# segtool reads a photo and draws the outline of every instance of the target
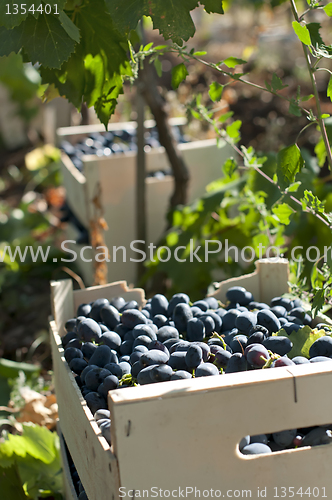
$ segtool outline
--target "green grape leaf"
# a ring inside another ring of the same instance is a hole
[[[332,3],[329,3],[323,7],[323,9],[328,16],[331,17],[332,17]]]
[[[323,167],[325,163],[327,156],[327,154],[324,141],[322,137],[321,137],[314,149],[316,155],[318,160],[318,163],[319,167]]]
[[[298,182],[295,182],[289,185],[289,187],[285,190],[288,192],[297,192],[299,187],[302,183],[301,181],[296,181]]]
[[[52,462],[57,452],[53,433],[49,431],[46,427],[30,424],[24,424],[23,427],[24,432],[21,436],[9,434],[8,439],[1,443],[0,444],[0,467],[2,464],[2,460],[9,459],[14,456],[25,458],[28,454],[29,455],[47,464]]]
[[[332,76],[331,74],[329,81],[327,89],[327,97],[329,97],[332,102]]]
[[[154,61],[154,65],[158,76],[161,77],[162,75],[162,64],[159,58],[157,56]]]
[[[68,34],[61,24],[58,16],[42,14],[37,19],[29,15],[23,24],[10,30],[0,26],[0,55],[8,55],[12,52],[17,53],[23,46],[30,60],[33,64],[38,63],[48,68],[54,68],[59,69],[75,50],[75,42]]]
[[[303,164],[303,159],[300,151],[297,145],[294,144],[280,150],[277,156],[277,174],[278,182],[282,190],[286,189],[289,185],[289,184],[294,182],[296,174],[301,171]]]
[[[227,159],[222,168],[222,170],[226,176],[231,177],[236,170],[238,165],[237,164],[237,163],[233,157]]]
[[[276,92],[285,88],[289,86],[288,85],[284,85],[281,80],[280,77],[278,77],[276,73],[273,73],[271,84],[272,89],[275,93]]]
[[[314,96],[315,95],[311,94],[309,95],[308,95],[301,97],[301,101],[304,102],[305,102],[313,98]]]
[[[28,500],[23,488],[21,479],[19,475],[17,464],[14,463],[9,466],[5,468],[0,466],[0,486],[1,494],[4,499]]]
[[[72,39],[76,42],[79,43],[80,39],[80,34],[79,30],[76,26],[66,14],[63,11],[59,13],[59,18],[62,26],[66,32],[70,37]]]
[[[321,27],[322,26],[318,23],[311,23],[307,24],[307,26],[308,32],[309,30],[312,45],[318,55],[329,58],[332,56],[332,48],[331,46],[327,46],[322,39],[319,31]]]
[[[204,5],[204,8],[207,13],[216,13],[223,14],[224,12],[222,5],[222,1],[220,0],[200,0],[200,3]]]
[[[240,135],[239,130],[242,124],[243,123],[239,120],[236,120],[231,124],[226,127],[226,132],[228,136],[236,141],[240,139]]]
[[[302,43],[309,46],[311,43],[310,33],[307,27],[302,25],[296,21],[293,21],[292,24],[294,31]]]
[[[7,0],[0,0],[0,26],[3,26],[9,29],[13,28],[20,25],[29,15],[29,8],[35,4],[35,0],[25,0],[23,5],[26,7],[26,11],[24,14],[24,8],[21,9],[21,4],[17,4],[17,13],[15,14],[13,13],[16,12],[16,7],[14,8],[12,3]],[[7,13],[8,9],[7,5],[9,5],[9,10],[10,14]],[[38,18],[39,13],[37,13]]]
[[[237,65],[246,64],[247,61],[234,57],[230,57],[221,62],[224,64],[229,68],[235,68]],[[242,77],[242,74],[241,75]]]
[[[283,204],[279,204],[272,209],[272,211],[278,219],[281,224],[289,225],[290,221],[290,217],[295,211],[286,203],[281,203]]]
[[[293,97],[290,101],[289,108],[289,113],[290,113],[298,117],[301,117],[302,115],[301,109],[298,104],[296,100]]]
[[[212,101],[215,102],[220,100],[222,96],[223,89],[223,85],[222,85],[217,82],[212,82],[209,87],[209,95]]]
[[[174,2],[173,0],[134,0],[105,0],[107,8],[111,16],[117,30],[121,33],[128,34],[131,30],[136,29],[139,20],[144,16],[150,16],[152,20],[154,28],[159,30],[165,40],[172,39],[176,44],[181,45],[195,34],[195,27],[190,12],[198,6],[199,2],[196,0],[183,0]],[[201,0],[201,3],[205,8],[208,13],[214,12],[223,14],[222,2],[217,0]]]
[[[132,75],[126,52],[126,38],[115,30],[110,16],[106,10],[103,0],[86,0],[75,15],[75,24],[80,31],[83,43],[78,44],[75,51],[67,62],[65,62],[59,71],[51,71],[44,68],[40,70],[43,83],[54,84],[61,96],[65,97],[77,107],[81,106],[82,100],[90,106],[94,106],[98,116],[102,122],[106,126],[115,108],[118,95],[122,92],[122,81],[123,77]]]
[[[325,209],[325,203],[321,201],[318,197],[314,195],[311,191],[305,190],[304,192],[304,196],[301,200],[302,204],[306,207],[311,209],[312,210],[317,213],[324,213]]]
[[[307,325],[297,331],[293,331],[290,335],[287,335],[284,329],[279,330],[277,334],[279,336],[284,336],[288,337],[293,344],[292,350],[288,353],[288,357],[292,359],[297,356],[303,356],[309,359],[309,351],[312,344],[321,337],[325,336],[326,332],[322,330],[313,329]]]
[[[312,310],[313,316],[316,316],[318,312],[322,309],[325,304],[325,291],[322,287],[318,289],[314,290],[314,293],[312,305]]]
[[[189,74],[186,67],[184,63],[180,63],[180,64],[172,68],[172,80],[171,84],[174,89],[178,88],[181,82],[185,80],[186,76]]]
[[[234,112],[230,111],[229,112],[222,114],[218,119],[219,122],[223,123],[227,121],[227,119],[233,116]]]

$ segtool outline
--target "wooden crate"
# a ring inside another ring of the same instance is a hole
[[[67,191],[67,201],[71,209],[80,222],[89,230],[91,221],[96,220],[97,214],[93,200],[98,199],[109,229],[105,233],[105,243],[112,253],[113,246],[124,246],[127,250],[127,263],[120,256],[117,262],[108,263],[108,281],[125,280],[129,283],[136,283],[137,263],[129,261],[130,243],[137,239],[136,230],[136,208],[135,204],[136,190],[136,152],[130,152],[107,157],[83,156],[83,173],[77,170],[68,156],[62,153],[61,167],[64,185]],[[225,142],[221,147],[217,147],[216,139],[179,144],[179,148],[189,169],[190,179],[188,194],[189,202],[204,194],[206,185],[222,175],[221,167],[228,157],[234,156],[234,151]],[[166,228],[166,217],[173,188],[173,176],[166,176],[160,179],[149,176],[146,180],[147,243],[157,243]],[[149,150],[146,156],[146,168],[148,172],[169,169],[168,159],[163,147]],[[101,125],[64,128],[58,130],[58,138],[69,140],[74,143],[89,133],[105,131]],[[92,284],[93,264],[78,259],[77,263],[87,283]],[[110,125],[109,130],[132,129],[136,127],[134,121]],[[181,125],[186,121],[182,119],[174,119],[169,122],[175,125]],[[67,246],[79,253],[82,247],[72,243]],[[69,228],[67,240],[75,239],[73,228]],[[155,123],[151,119],[145,123],[148,129]],[[139,258],[140,254],[130,254],[134,258]]]
[[[125,491],[136,490],[136,497],[153,487],[171,491],[193,487],[194,491],[186,498],[194,498],[195,486],[201,492],[212,489],[221,493],[221,497],[241,495],[244,490],[251,491],[251,498],[258,498],[258,487],[268,500],[282,496],[282,486],[288,491],[319,487],[319,498],[328,497],[332,496],[332,484],[330,476],[330,463],[332,459],[332,446],[327,445],[288,450],[257,456],[244,456],[239,452],[238,444],[244,436],[326,424],[332,421],[332,399],[329,395],[332,382],[332,362],[310,364],[200,378],[195,380],[175,381],[111,391],[108,400],[112,423],[112,447],[103,438],[64,358],[61,342],[65,321],[74,316],[77,306],[82,302],[90,302],[99,297],[111,298],[119,295],[137,300],[139,304],[144,305],[144,292],[139,289],[128,289],[123,282],[73,292],[70,280],[51,283],[54,319],[50,322],[54,372],[61,428],[89,500],[118,500]],[[251,283],[256,300],[263,301],[287,291],[288,261],[271,263],[264,259],[257,264],[255,273],[222,283],[214,297],[224,299],[225,288],[235,284],[249,287]],[[315,321],[332,322],[323,316]]]
[[[59,436],[62,466],[63,484],[64,494],[66,500],[78,500],[75,488],[72,480],[71,471],[70,472],[68,457],[64,438],[58,423],[57,428],[57,432]]]

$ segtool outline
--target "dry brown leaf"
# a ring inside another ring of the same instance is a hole
[[[20,390],[21,395],[25,401],[25,405],[21,410],[19,416],[15,419],[19,422],[32,422],[46,427],[51,430],[55,427],[58,416],[58,406],[56,402],[56,398],[54,394],[52,394],[45,396],[27,387],[25,387]]]

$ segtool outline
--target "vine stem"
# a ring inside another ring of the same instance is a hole
[[[305,44],[301,42],[306,61],[307,66],[310,76],[317,108],[318,116],[317,120],[322,134],[322,136],[327,154],[327,157],[329,165],[329,168],[332,172],[332,154],[326,130],[324,121],[322,118],[322,114],[320,100],[319,98],[317,84],[313,68],[312,67],[308,48]],[[300,20],[295,3],[295,0],[290,0],[291,8],[294,18],[298,23]]]

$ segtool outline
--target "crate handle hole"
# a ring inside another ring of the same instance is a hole
[[[301,448],[309,446],[317,446],[321,445],[332,444],[332,424],[326,424],[328,425],[323,425],[294,429],[289,429],[281,431],[250,436],[248,435],[243,437],[238,444],[239,451],[243,456],[268,454],[281,451]]]

